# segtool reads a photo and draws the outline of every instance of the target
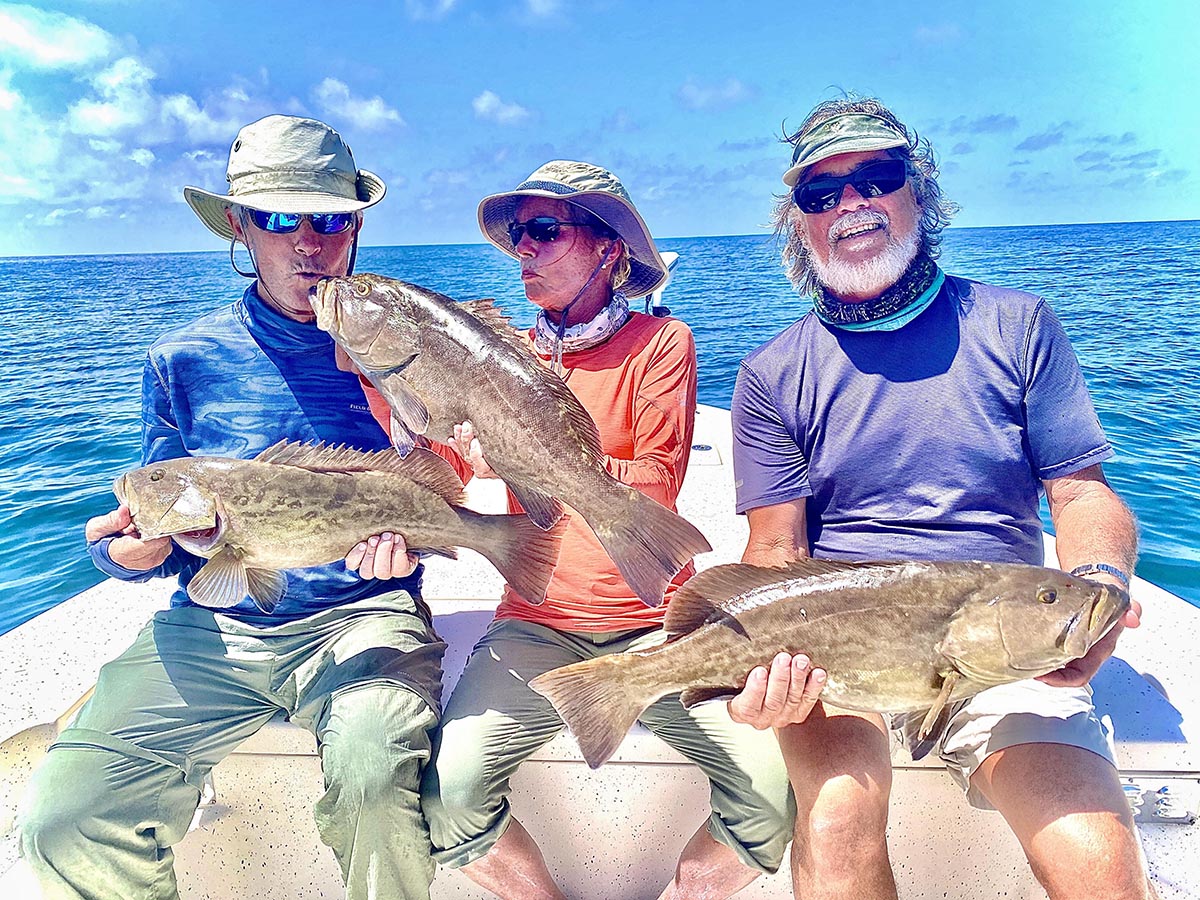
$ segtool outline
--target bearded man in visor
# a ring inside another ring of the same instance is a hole
[[[815,309],[742,361],[732,404],[737,510],[747,515],[750,533],[743,561],[776,567],[807,556],[841,560],[981,560],[1039,565],[1044,561],[1038,493],[1047,493],[1062,569],[1125,589],[1136,558],[1136,527],[1130,512],[1105,481],[1101,463],[1112,456],[1069,342],[1053,312],[1041,298],[944,274],[935,262],[939,237],[955,208],[941,197],[931,148],[873,98],[821,103],[789,139],[795,150],[774,218],[792,283],[813,297]],[[933,747],[976,806],[996,808],[1005,816],[1051,900],[1153,897],[1133,821],[1086,684],[1114,648],[1120,629],[1137,626],[1140,609],[1135,601],[1123,621],[1083,658],[1038,679],[992,688],[956,705]],[[880,716],[825,707],[818,699],[826,677],[804,654],[781,655],[751,673],[744,691],[730,702],[734,719],[776,729],[799,808],[791,861],[797,898],[895,898],[897,892],[884,840],[891,775],[888,727]]]
[[[419,592],[423,568],[398,535],[376,535],[351,550],[344,562],[283,572],[287,587],[275,604],[249,598],[221,611],[195,605],[185,589],[205,561],[165,538],[142,539],[125,504],[85,525],[91,554],[101,572],[128,581],[178,575],[170,609],[158,612],[126,652],[102,668],[93,697],[55,743],[34,779],[21,819],[22,850],[48,898],[177,898],[171,846],[187,832],[208,771],[280,712],[309,730],[318,742],[326,790],[314,809],[318,832],[338,857],[349,899],[427,900],[435,867],[417,790],[439,710],[442,644]],[[189,455],[252,458],[280,440],[341,444],[364,451],[384,450],[390,442],[371,415],[356,374],[338,368],[333,340],[316,326],[308,292],[319,278],[350,273],[364,210],[382,199],[386,187],[376,175],[357,168],[349,148],[334,129],[313,119],[271,115],[242,129],[231,147],[226,195],[185,187],[184,197],[207,227],[230,244],[245,244],[255,278],[240,299],[160,337],[148,351],[142,389],[142,464]]]

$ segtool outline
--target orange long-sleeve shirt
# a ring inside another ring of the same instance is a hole
[[[690,328],[678,320],[631,313],[629,322],[609,340],[593,349],[563,355],[564,380],[593,418],[599,430],[606,468],[613,476],[673,510],[684,477],[691,448],[696,403],[697,367],[695,348]],[[517,618],[562,630],[607,632],[662,624],[667,602],[655,609],[646,607],[631,590],[585,520],[568,508],[561,553],[543,605],[530,605],[506,584],[496,618]],[[368,387],[372,411],[387,429],[390,415],[381,397]],[[433,448],[449,459],[466,479],[471,472],[450,448],[435,444]],[[695,570],[690,564],[677,575],[667,590],[667,599]],[[521,511],[511,492],[507,501],[512,512]]]

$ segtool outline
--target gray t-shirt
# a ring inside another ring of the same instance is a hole
[[[809,544],[813,556],[840,559],[972,559],[1040,564],[1044,558],[1038,507],[1041,481],[1067,475],[1113,456],[1097,418],[1071,345],[1055,315],[1040,297],[950,276],[930,307],[905,327],[891,332],[849,332],[828,326],[810,313],[742,361],[732,405],[737,512],[805,498]]]

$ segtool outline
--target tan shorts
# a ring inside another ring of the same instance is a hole
[[[1015,745],[1031,743],[1053,743],[1079,747],[1092,752],[1116,766],[1111,731],[1096,717],[1090,687],[1072,688],[1051,686],[1035,680],[1026,680],[989,689],[957,704],[946,730],[933,749],[946,763],[951,774],[964,790],[972,806],[987,809],[994,808],[970,783],[971,776],[989,755]]]

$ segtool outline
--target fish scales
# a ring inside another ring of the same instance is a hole
[[[531,518],[544,528],[558,520],[567,505],[587,522],[634,592],[648,605],[659,605],[672,578],[696,555],[712,548],[696,528],[660,504],[612,477],[605,467],[603,449],[593,420],[562,380],[538,362],[523,339],[489,301],[456,302],[435,291],[365,272],[351,277],[322,279],[311,296],[318,326],[328,332],[384,397],[393,413],[392,438],[401,454],[409,452],[417,435],[448,436],[456,424],[471,421],[490,467],[503,479]]]
[[[930,723],[947,704],[992,686],[1046,674],[1085,654],[1129,608],[1125,592],[1046,568],[1013,564],[942,562],[857,563],[805,560],[777,570],[742,564],[719,566],[696,575],[674,595],[666,620],[666,629],[681,636],[656,649],[609,656],[556,669],[532,680],[529,686],[548,698],[574,733],[589,764],[602,765],[641,711],[660,697],[679,692],[685,705],[740,689],[752,667],[768,664],[777,653],[805,653],[829,675],[821,699],[833,706],[872,712],[934,712],[924,720]]]
[[[521,584],[533,602],[542,601],[557,558],[562,529],[541,530],[523,515],[485,516],[463,507],[462,483],[448,463],[428,450],[418,450],[402,461],[391,452],[363,453],[349,449],[281,442],[251,460],[188,456],[154,463],[120,477],[113,488],[119,499],[127,504],[142,538],[168,536],[191,553],[209,559],[188,585],[188,594],[198,603],[220,607],[234,605],[249,595],[267,612],[277,604],[287,586],[282,570],[327,564],[342,559],[357,542],[384,532],[402,533],[410,550],[454,556],[454,547],[467,547],[483,554],[512,582]]]

